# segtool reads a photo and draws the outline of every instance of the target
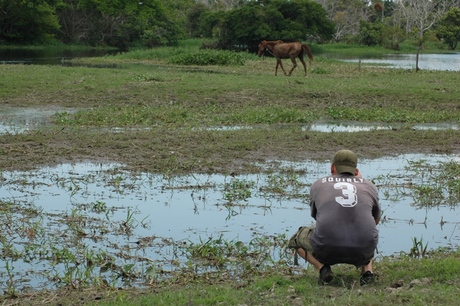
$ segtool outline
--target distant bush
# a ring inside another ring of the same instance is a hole
[[[224,66],[237,65],[244,65],[244,60],[242,55],[238,53],[233,51],[219,50],[203,50],[196,53],[190,54],[184,54],[173,57],[169,59],[169,64],[192,65],[220,65]]]

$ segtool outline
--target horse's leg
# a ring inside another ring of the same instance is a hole
[[[304,67],[304,71],[306,77],[307,75],[307,70],[305,61],[303,57],[300,57],[300,59]]]
[[[278,58],[277,61],[277,63],[275,75],[276,75],[278,67],[279,65],[283,71],[284,75],[286,75],[286,72],[283,66],[281,59]]]
[[[295,57],[291,57],[291,59],[293,66],[290,71],[289,73],[289,77],[292,73],[293,71],[297,66],[297,63]]]

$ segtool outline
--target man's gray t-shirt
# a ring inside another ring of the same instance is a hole
[[[310,241],[314,250],[313,255],[320,261],[325,264],[347,263],[357,265],[365,265],[372,259],[378,240],[378,232],[375,221],[381,214],[377,189],[370,181],[347,174],[342,174],[319,179],[313,184],[310,190],[310,197],[311,215],[316,221],[316,226],[312,234]]]

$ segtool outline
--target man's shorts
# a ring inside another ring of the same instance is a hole
[[[305,227],[307,226],[301,226],[298,230],[290,239],[288,243],[288,248],[295,250],[294,264],[297,265],[298,263],[297,255],[298,257],[297,250],[300,248],[311,254],[321,262],[323,263],[327,263],[331,265],[339,263],[346,263],[355,265],[358,268],[364,265],[367,265],[373,257],[373,253],[366,256],[364,255],[346,259],[341,258],[327,259],[322,260],[322,259],[317,257],[314,253],[314,250],[310,242],[310,238],[316,226]]]
[[[311,234],[312,234],[315,227],[314,226],[310,227],[302,226],[297,231],[290,239],[288,243],[288,248],[294,249],[296,250],[300,248],[304,249],[307,252],[313,252],[313,248],[311,245],[310,240]]]

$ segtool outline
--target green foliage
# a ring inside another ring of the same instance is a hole
[[[424,244],[423,242],[423,238],[422,237],[419,241],[415,236],[413,239],[413,246],[410,251],[409,256],[417,258],[423,257],[427,256],[427,253],[428,243]]]
[[[447,190],[448,198],[448,203],[460,203],[460,175],[459,177],[460,169],[460,164],[456,162],[452,161],[452,162],[441,164],[441,171],[440,178],[445,184],[445,189]]]
[[[288,40],[303,39],[307,39],[309,35],[318,36],[327,41],[331,37],[334,30],[334,26],[327,17],[326,13],[319,3],[308,0],[299,0],[289,1],[277,0],[270,3],[280,12],[284,19],[282,22],[282,27],[275,30],[284,35],[278,35],[281,39],[285,34]]]
[[[202,37],[209,38],[219,38],[224,31],[224,24],[225,20],[226,12],[214,12],[206,11],[200,14],[200,18],[198,22],[198,27],[197,31],[195,35]]]
[[[97,46],[106,45],[122,48],[126,48],[135,41],[142,41],[146,47],[165,45],[173,45],[185,36],[185,18],[181,17],[190,5],[190,1],[169,1],[165,3],[159,0],[132,1],[92,0],[78,0],[74,1],[66,0],[19,1],[5,0],[0,3],[2,14],[0,14],[0,39],[12,43],[43,43],[55,36],[65,43],[74,43]]]
[[[314,116],[311,112],[307,111],[303,111],[295,108],[285,107],[273,107],[269,108],[259,107],[254,108],[250,107],[243,112],[237,112],[226,117],[229,122],[238,122],[247,124],[251,123],[262,124],[285,123],[308,123],[313,120]]]
[[[244,60],[241,54],[233,51],[219,50],[221,51],[211,50],[203,50],[196,53],[190,54],[185,54],[176,56],[169,59],[169,64],[190,65],[201,65],[199,66],[208,65],[220,65],[224,66],[235,65],[244,65]]]
[[[217,38],[219,47],[227,49],[237,49],[254,51],[261,39],[305,40],[310,36],[319,37],[325,40],[330,39],[334,31],[334,24],[328,19],[324,10],[319,4],[310,0],[296,0],[292,1],[278,0],[273,0],[262,5],[257,1],[250,1],[246,2],[239,7],[229,11],[223,12],[214,12],[204,13],[201,29],[204,30],[200,33],[205,37],[212,37]]]
[[[451,50],[455,50],[460,40],[460,8],[452,7],[448,12],[441,20],[439,25],[436,29],[436,36],[444,41],[448,45]]]
[[[398,51],[399,49],[400,51],[400,43],[405,40],[406,36],[403,30],[399,27],[395,25],[392,26],[388,25],[384,25],[382,28],[382,46],[385,48]]]
[[[41,43],[45,42],[53,37],[55,32],[59,29],[59,25],[58,18],[55,12],[55,6],[61,1],[28,1],[4,0],[0,2],[0,41],[25,44]]]
[[[415,170],[420,181],[420,183],[411,187],[411,195],[414,201],[414,206],[422,208],[431,207],[435,207],[439,205],[447,205],[455,208],[460,202],[460,179],[458,175],[460,172],[460,165],[454,161],[432,165],[423,160],[415,162],[410,162],[410,168]]]
[[[209,12],[209,9],[205,4],[201,3],[195,3],[191,8],[187,14],[187,30],[191,38],[201,37],[200,36],[200,21],[206,12]]]
[[[362,20],[360,21],[359,38],[360,43],[368,46],[379,45],[382,43],[382,32],[383,24],[379,22],[373,23]]]
[[[412,110],[408,109],[406,110],[389,108],[384,110],[378,107],[370,108],[351,109],[342,107],[327,107],[327,113],[330,118],[341,120],[346,120],[384,122],[396,122],[415,123],[436,122],[449,121],[456,120],[451,116],[456,116],[449,112],[427,112],[424,110]]]
[[[247,201],[250,196],[251,198],[251,190],[255,185],[255,181],[249,181],[236,179],[232,179],[229,183],[225,184],[224,193],[224,199],[231,203],[241,201]]]
[[[351,42],[360,42],[366,45],[380,45],[393,50],[399,50],[399,44],[406,38],[406,30],[401,22],[396,20],[400,11],[393,1],[381,1],[369,6],[367,2],[350,0],[336,2],[332,8],[325,4],[327,11],[315,0],[226,1],[204,1],[182,0],[171,1],[151,0],[138,1],[108,0],[54,0],[24,1],[2,0],[0,6],[0,41],[8,43],[25,44],[45,43],[51,40],[56,39],[66,44],[79,44],[95,46],[108,46],[126,49],[141,45],[148,48],[177,45],[178,41],[190,37],[203,37],[216,39],[218,48],[225,49],[254,51],[259,41],[263,39],[278,39],[303,41],[313,39],[319,42],[329,41],[337,30],[336,39]],[[459,42],[458,8],[453,7],[436,27],[437,38],[442,39],[453,51]],[[358,20],[351,21],[361,11],[362,19],[358,35],[356,36]],[[420,40],[420,31],[411,33]]]

